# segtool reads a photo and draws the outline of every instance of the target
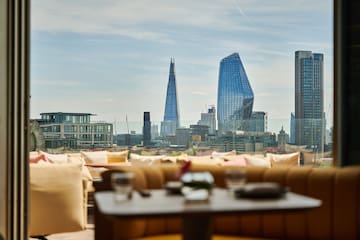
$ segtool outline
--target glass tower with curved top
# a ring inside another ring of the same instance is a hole
[[[234,53],[222,59],[220,63],[218,86],[218,91],[217,106],[218,110],[217,114],[218,122],[218,129],[220,134],[230,131],[242,130],[246,129],[245,123],[251,116],[253,107],[254,95],[240,57],[238,53]]]
[[[166,97],[166,99],[164,117],[163,121],[161,123],[161,136],[171,136],[175,135],[176,130],[179,126],[179,116],[178,107],[177,92],[176,87],[175,64],[175,60],[172,58],[170,61],[169,79],[168,82]]]

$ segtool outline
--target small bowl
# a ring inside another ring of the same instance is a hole
[[[181,195],[182,193],[181,188],[182,190],[183,185],[182,182],[178,181],[169,181],[168,183],[167,181],[164,187],[167,193],[167,194],[174,195]]]

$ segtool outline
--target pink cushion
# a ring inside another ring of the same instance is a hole
[[[234,155],[236,156],[226,156],[224,159],[224,163],[223,161],[222,166],[246,166],[247,164],[245,158],[242,156]]]

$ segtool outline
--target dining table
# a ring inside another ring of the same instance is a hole
[[[260,214],[273,213],[283,213],[304,211],[322,206],[321,205],[321,200],[291,192],[287,192],[283,197],[277,198],[266,198],[256,199],[235,197],[228,189],[214,188],[209,196],[207,200],[189,201],[182,195],[176,194],[170,194],[163,189],[151,190],[149,197],[144,197],[134,192],[131,199],[121,202],[114,201],[114,191],[104,191],[95,193],[95,200],[99,210],[103,214],[108,217],[115,218],[132,218],[173,216],[182,217],[183,223],[182,238],[188,240],[210,240],[212,235],[212,227],[213,217],[221,215],[247,214],[262,213]]]

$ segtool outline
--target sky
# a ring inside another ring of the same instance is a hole
[[[125,132],[127,128],[125,121],[127,117],[130,130],[141,131],[143,112],[149,110],[152,123],[158,123],[163,119],[170,62],[170,58],[175,58],[176,75],[180,122],[182,126],[187,127],[200,119],[201,112],[205,112],[209,105],[216,105],[219,64],[223,58],[235,52],[239,53],[254,93],[254,111],[268,112],[268,131],[278,132],[283,127],[289,133],[290,113],[294,111],[294,51],[299,50],[307,50],[324,54],[324,107],[328,127],[332,126],[333,108],[333,0],[197,0],[134,0],[31,0],[31,118],[39,118],[41,112],[83,112],[96,114],[92,120],[114,122],[116,132]]]

